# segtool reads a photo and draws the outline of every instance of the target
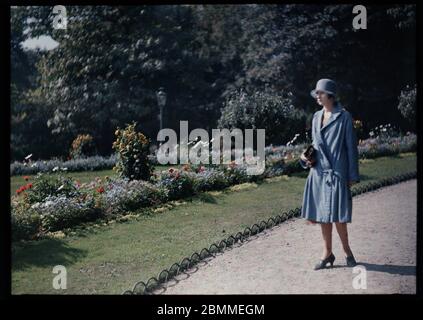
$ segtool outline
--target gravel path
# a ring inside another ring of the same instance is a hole
[[[359,293],[369,294],[416,293],[416,225],[417,203],[417,183],[414,179],[353,197],[353,217],[349,229],[350,244],[361,269],[355,270],[346,267],[340,241],[335,228],[333,228],[333,251],[336,258],[333,269],[313,271],[313,267],[320,257],[322,246],[320,227],[316,225],[307,225],[303,219],[295,218],[285,222],[221,253],[214,258],[210,258],[201,262],[195,267],[171,280],[162,287],[156,290],[154,294],[316,294],[320,293],[331,294],[350,294]],[[353,282],[367,285],[367,289],[353,289]],[[367,279],[364,283],[364,274]]]

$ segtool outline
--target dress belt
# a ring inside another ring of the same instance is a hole
[[[338,171],[331,169],[325,169],[322,171],[324,176],[325,182],[329,185],[333,185],[335,177],[339,178],[341,180],[343,179],[341,173]]]

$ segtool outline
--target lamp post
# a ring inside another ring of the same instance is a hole
[[[160,121],[160,130],[162,130],[163,126],[163,109],[166,103],[166,94],[163,87],[160,87],[158,91],[156,93],[157,100],[160,111],[159,119]],[[161,143],[160,144],[161,146]]]

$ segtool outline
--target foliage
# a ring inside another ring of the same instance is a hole
[[[406,87],[405,90],[402,90],[400,95],[398,99],[399,100],[398,109],[401,113],[401,115],[411,123],[414,125],[415,121],[416,113],[416,102],[417,86],[415,85],[413,89],[409,86]]]
[[[23,239],[27,240],[30,239],[35,239],[37,235],[41,230],[41,219],[40,215],[32,210],[28,202],[23,200],[18,200],[20,201],[15,201],[15,205],[12,204],[13,211],[11,217],[11,228],[12,240],[15,241]]]
[[[78,158],[92,156],[96,154],[95,146],[93,141],[93,137],[89,134],[79,134],[73,141],[71,146],[70,155],[71,158]]]
[[[60,159],[48,160],[42,160],[27,162],[20,162],[16,161],[10,164],[10,176],[16,175],[44,173],[60,171],[76,172],[77,171],[90,171],[107,169],[111,169],[116,164],[117,158],[117,154],[113,154],[107,157],[95,156],[77,159],[73,159],[66,161],[61,161]]]
[[[272,146],[266,148],[266,168],[264,173],[260,175],[247,175],[245,164],[238,165],[233,162],[227,165],[211,166],[207,167],[200,165],[184,165],[180,170],[172,168],[153,175],[151,182],[118,178],[97,179],[89,183],[81,184],[62,177],[53,178],[42,175],[38,176],[31,187],[21,191],[18,196],[12,196],[12,235],[14,240],[21,239],[34,239],[41,233],[59,230],[99,218],[106,218],[173,200],[188,197],[203,191],[220,190],[235,184],[250,182],[257,182],[265,178],[285,175],[305,170],[298,163],[299,156],[306,146],[305,144],[283,146]],[[417,138],[415,134],[408,133],[404,136],[377,137],[360,141],[358,148],[360,158],[371,158],[398,154],[400,152],[415,152],[417,148]]]
[[[123,179],[111,179],[108,183],[104,195],[106,211],[115,214],[124,211],[133,211],[143,207],[152,206],[160,203],[166,201],[166,190],[158,187],[146,181],[134,180],[131,181]]]
[[[60,196],[50,196],[45,198],[43,202],[38,202],[32,205],[32,209],[37,213],[41,219],[41,224],[44,231],[56,231],[79,224],[83,222],[92,221],[100,217],[101,211],[100,209],[95,207],[95,203],[93,198],[82,201],[77,198],[66,197],[64,194]]]
[[[195,184],[195,174],[191,173],[192,172],[181,171],[170,167],[167,171],[163,171],[153,178],[158,187],[166,189],[167,195],[166,194],[167,200],[173,200],[187,197],[193,195],[195,192],[194,186]]]
[[[59,176],[57,177],[50,177],[45,174],[38,174],[35,178],[31,184],[32,187],[26,191],[29,203],[33,203],[40,202],[44,201],[47,197],[52,196],[57,196],[74,197],[80,194],[79,193],[72,179],[68,177]]]
[[[113,143],[113,147],[118,154],[118,159],[116,165],[113,169],[119,173],[121,177],[125,177],[131,180],[149,180],[153,170],[152,164],[150,163],[148,155],[150,140],[143,134],[135,130],[136,123],[135,123],[129,125],[124,129],[117,129],[115,133],[116,137],[116,141]]]
[[[286,143],[291,136],[292,131],[296,131],[303,127],[306,119],[305,114],[300,110],[294,107],[288,94],[273,92],[266,88],[264,91],[257,91],[251,94],[241,90],[233,92],[224,105],[218,124],[219,128],[230,128],[228,129],[238,128],[242,130],[250,128],[255,129],[266,129],[266,143]],[[271,122],[272,126],[268,126]]]

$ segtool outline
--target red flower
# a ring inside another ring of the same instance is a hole
[[[28,181],[30,177],[29,176],[25,176],[22,178],[26,181]]]
[[[32,188],[33,184],[31,183],[27,184],[28,189],[29,188]]]
[[[99,193],[103,193],[105,191],[104,188],[105,187],[100,187],[95,190]]]
[[[29,187],[30,189],[29,185],[32,187],[32,184],[29,184],[28,185],[22,186],[18,189],[16,191],[17,194],[19,194],[24,191],[28,189]]]

